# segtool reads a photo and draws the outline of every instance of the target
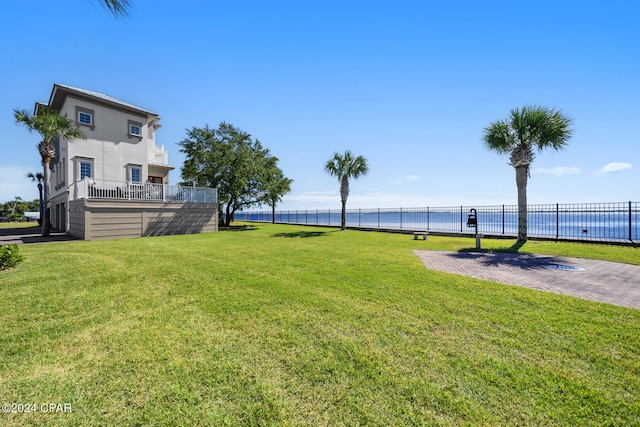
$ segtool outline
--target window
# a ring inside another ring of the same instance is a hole
[[[84,179],[85,178],[91,178],[92,176],[92,163],[88,162],[81,161],[80,164],[80,180]]]
[[[129,120],[128,123],[128,132],[129,136],[134,136],[140,138],[142,138],[142,125],[141,123]]]
[[[92,123],[92,115],[89,113],[83,112],[79,112],[78,117],[78,122],[82,124],[89,125],[93,124]]]
[[[134,136],[141,136],[141,130],[140,126],[134,125],[135,124],[130,124],[129,127],[129,133]]]
[[[75,171],[74,175],[76,180],[81,180],[87,178],[94,178],[94,160],[89,158],[75,158],[74,161],[75,167]]]
[[[141,166],[137,165],[129,165],[128,168],[128,177],[130,182],[140,184],[142,181],[142,170]]]
[[[94,120],[95,117],[94,110],[89,109],[77,106],[76,107],[76,118],[78,126],[85,126],[89,127],[93,130],[95,125]]]

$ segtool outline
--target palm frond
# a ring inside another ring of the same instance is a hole
[[[102,4],[116,17],[122,17],[128,15],[128,11],[130,6],[130,0],[102,0]]]
[[[500,154],[505,154],[510,152],[516,144],[515,141],[515,135],[510,125],[505,121],[495,121],[485,128],[484,131],[483,141],[486,149],[497,152]]]

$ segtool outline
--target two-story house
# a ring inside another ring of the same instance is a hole
[[[210,189],[176,188],[169,185],[169,171],[174,168],[168,164],[168,154],[162,145],[156,145],[156,131],[160,127],[158,114],[102,93],[54,83],[48,104],[36,104],[36,114],[41,107],[50,108],[73,120],[87,138],[71,141],[60,139],[56,145],[56,158],[51,164],[51,192],[49,205],[52,227],[82,238],[103,238],[140,235],[186,233],[212,229],[211,220],[203,220],[201,214],[196,220],[190,219],[194,206],[199,215],[214,203],[217,211],[217,200]],[[117,229],[127,217],[135,217],[129,227],[132,232]],[[188,226],[194,221],[202,227]]]

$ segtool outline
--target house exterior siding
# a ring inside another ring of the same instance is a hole
[[[191,234],[205,232],[213,232],[218,230],[218,222],[217,203],[178,203],[156,202],[130,202],[102,199],[82,199],[70,201],[70,211],[71,223],[70,234],[81,239],[92,240],[182,234]]]

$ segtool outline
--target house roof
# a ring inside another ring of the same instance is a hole
[[[74,95],[78,97],[88,99],[124,109],[140,114],[158,116],[156,113],[150,111],[132,104],[102,93],[55,83],[49,100],[48,107],[59,111],[67,95]]]

